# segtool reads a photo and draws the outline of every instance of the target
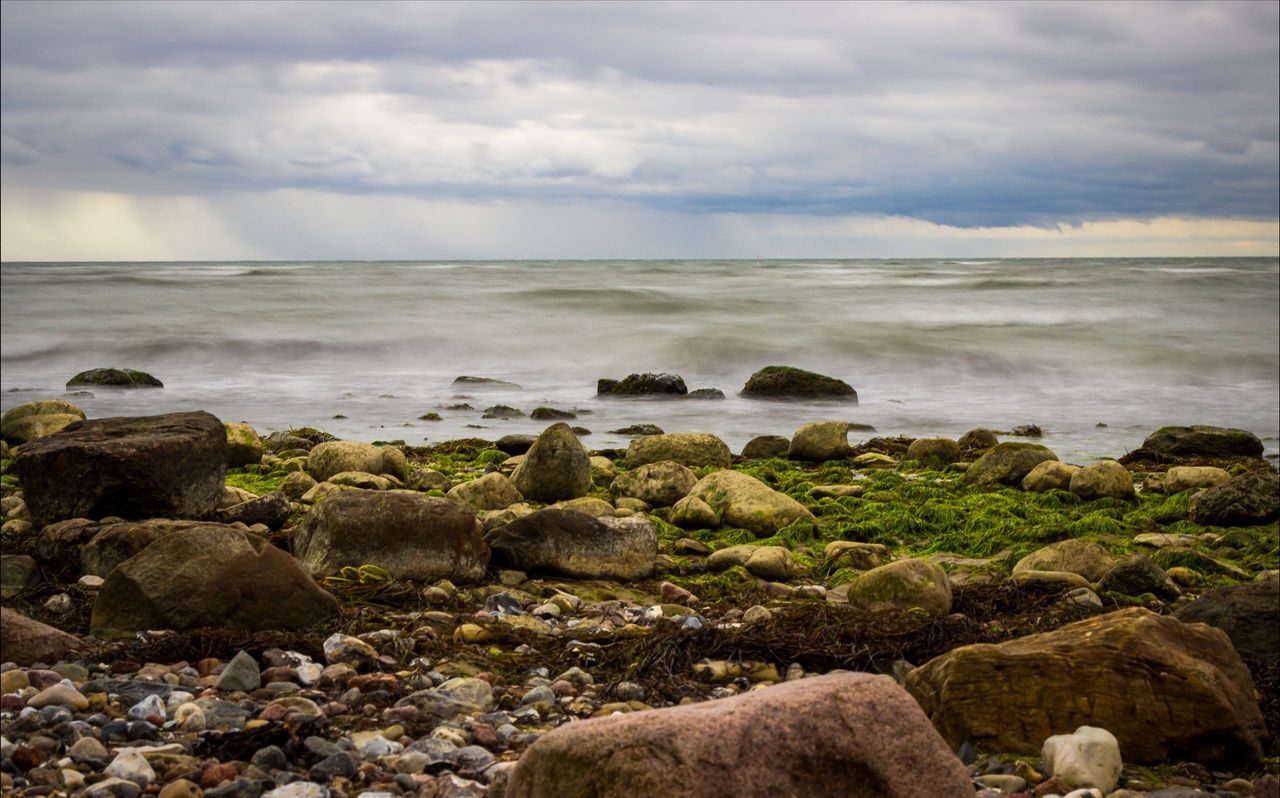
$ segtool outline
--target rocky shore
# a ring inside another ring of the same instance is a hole
[[[739,455],[713,435],[637,429],[627,449],[588,451],[566,422],[553,423],[535,438],[465,439],[430,447],[339,441],[313,428],[268,434],[200,412],[90,421],[69,401],[24,404],[4,415],[0,683],[0,785],[5,795],[192,798],[671,796],[1280,796],[1280,479],[1250,432],[1212,427],[1164,427],[1122,458],[1076,467],[1039,444],[977,429],[957,440],[878,437],[852,442],[847,421],[820,421],[750,442]]]

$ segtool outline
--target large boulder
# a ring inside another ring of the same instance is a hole
[[[29,665],[36,662],[52,664],[65,659],[72,653],[84,647],[81,639],[7,608],[0,608],[0,661]]]
[[[1243,656],[1274,659],[1280,655],[1280,579],[1273,576],[1244,585],[1221,587],[1208,590],[1193,602],[1177,610],[1175,617],[1187,623],[1204,623],[1222,630],[1231,640],[1236,650]]]
[[[662,461],[644,465],[618,476],[611,485],[611,491],[615,497],[629,497],[638,499],[653,507],[665,507],[674,505],[688,494],[697,482],[697,478],[692,471],[680,464],[670,461]]]
[[[608,578],[626,580],[642,579],[651,576],[657,554],[657,535],[653,524],[644,517],[614,518],[597,518],[579,511],[548,509],[532,513],[487,533],[484,539],[491,549],[494,563],[529,572],[588,579]]]
[[[224,425],[226,430],[228,466],[234,468],[261,462],[264,449],[262,441],[256,431],[251,425],[241,422],[229,422]]]
[[[476,581],[484,576],[490,554],[482,539],[482,529],[474,514],[462,505],[443,498],[430,497],[407,491],[372,491],[355,489],[339,492],[314,505],[294,536],[294,553],[306,571],[316,576],[334,575],[345,566],[378,565],[396,579]]]
[[[338,600],[317,586],[292,557],[260,537],[227,525],[206,524],[165,535],[110,572],[99,592],[92,612],[91,627],[96,632],[128,632],[153,629],[182,630],[205,627],[228,628],[253,631],[307,627],[338,614]]]
[[[932,616],[943,616],[951,611],[952,593],[946,573],[934,562],[920,558],[900,560],[876,567],[864,573],[849,586],[848,595],[849,604],[870,611],[904,611],[920,608]]]
[[[1193,496],[1190,502],[1190,519],[1197,524],[1220,526],[1234,526],[1267,524],[1280,517],[1280,474],[1269,468],[1245,473]]]
[[[792,437],[787,454],[788,459],[802,461],[821,462],[846,458],[851,453],[848,439],[849,423],[844,421],[830,420],[806,424],[799,428]]]
[[[508,478],[499,472],[491,472],[479,478],[458,484],[448,491],[448,498],[465,505],[475,512],[504,509],[513,504],[521,502],[524,498]]]
[[[1050,490],[1056,490],[1069,491],[1072,477],[1081,467],[1054,460],[1046,460],[1036,465],[1021,481],[1021,487],[1024,491],[1035,492],[1046,492]]]
[[[81,372],[72,377],[66,384],[67,389],[79,387],[100,386],[126,388],[164,388],[163,383],[157,378],[146,372],[132,369],[112,368],[98,368]]]
[[[1069,485],[1070,492],[1086,500],[1102,498],[1113,498],[1127,501],[1135,498],[1135,490],[1131,474],[1122,465],[1113,460],[1105,460],[1079,469],[1072,474]]]
[[[678,375],[667,373],[632,373],[621,381],[603,378],[598,380],[597,394],[601,396],[683,396],[689,393],[685,381]]]
[[[732,461],[732,455],[727,445],[719,438],[709,433],[669,433],[658,435],[651,435],[635,439],[628,446],[625,461],[627,468],[632,469],[651,463],[669,460],[690,468],[709,466],[723,468],[729,467]]]
[[[548,427],[539,435],[511,476],[511,482],[525,499],[548,503],[585,496],[591,488],[591,469],[590,456],[568,424],[560,422]]]
[[[1077,574],[1091,582],[1096,582],[1116,564],[1116,559],[1100,545],[1092,541],[1077,539],[1070,539],[1050,544],[1029,554],[1017,562],[1012,570],[1014,574],[1026,571],[1043,572],[1065,572]]]
[[[15,463],[33,524],[40,526],[65,519],[116,516],[128,519],[164,518],[197,519],[210,517],[221,499],[226,465],[226,435],[221,421],[203,411],[154,416],[110,418],[75,422],[59,433],[24,444]]]
[[[1263,445],[1256,435],[1245,430],[1202,425],[1164,427],[1150,434],[1141,445],[1143,449],[1168,457],[1183,458],[1229,458],[1261,456],[1264,450]]]
[[[1083,725],[1105,728],[1118,738],[1124,761],[1142,764],[1184,759],[1227,770],[1259,759],[1265,728],[1249,672],[1222,631],[1202,624],[1189,624],[1139,608],[1130,608],[1070,624],[1055,631],[1018,638],[997,645],[979,644],[953,649],[909,673],[904,684],[952,746],[968,741],[987,751],[1035,752],[1050,735],[1069,733]]]
[[[184,530],[205,525],[202,521],[176,521],[161,519],[153,519],[139,522],[119,522],[107,524],[95,524],[90,528],[82,531],[88,538],[79,548],[80,573],[105,578],[118,566],[144,550],[153,543],[170,534]]]
[[[351,441],[328,441],[313,446],[308,453],[306,471],[318,482],[326,482],[331,476],[344,472],[356,471],[372,474],[389,474],[403,480],[407,475],[406,459],[400,450],[389,446],[380,447],[366,443]]]
[[[969,795],[974,792],[964,767],[929,723],[913,700],[888,677],[859,673],[840,673],[794,681],[720,700],[593,719],[561,726],[538,739],[519,760],[507,787],[506,798],[630,798],[634,796],[669,796],[673,798],[800,796],[807,798],[916,798]]]
[[[738,395],[745,398],[784,399],[819,399],[848,401],[857,404],[857,392],[850,385],[839,379],[796,368],[784,366],[769,366],[758,371],[750,377]]]
[[[970,484],[983,485],[1001,485],[1018,486],[1037,464],[1045,461],[1058,460],[1057,456],[1046,447],[1039,444],[1016,442],[1004,442],[992,447],[969,467],[965,474],[965,481]]]
[[[774,490],[764,483],[744,473],[723,469],[708,475],[694,485],[689,494],[703,501],[713,509],[724,526],[747,529],[761,537],[767,537],[797,520],[815,518],[810,511],[790,496]]]
[[[28,402],[12,408],[0,417],[0,438],[14,444],[20,444],[61,431],[70,424],[86,418],[82,410],[72,403],[62,400],[53,399]]]

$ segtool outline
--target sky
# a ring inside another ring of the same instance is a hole
[[[0,260],[145,260],[830,257],[1277,255],[1280,251],[1280,3],[1267,1],[898,3],[535,3],[3,2],[0,10]]]

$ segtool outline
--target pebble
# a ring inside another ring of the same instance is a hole
[[[40,708],[48,706],[64,706],[83,711],[89,707],[89,700],[70,684],[56,683],[43,689],[27,701],[28,707]]]
[[[250,654],[242,650],[228,663],[214,684],[215,689],[224,692],[240,692],[249,693],[261,687],[261,676],[258,664]]]
[[[306,781],[298,781],[275,788],[263,794],[262,798],[328,798],[329,790],[320,784]],[[369,796],[371,792],[365,791],[362,795]]]
[[[143,755],[131,749],[122,749],[117,754],[115,758],[104,770],[107,775],[133,782],[144,789],[156,779],[156,773]]]

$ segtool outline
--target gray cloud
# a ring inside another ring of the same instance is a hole
[[[8,3],[3,4],[0,148],[6,184],[38,188],[194,195],[299,188],[448,199],[628,202],[677,213],[895,214],[960,226],[1039,224],[1175,214],[1271,219],[1280,214],[1278,6],[1252,2],[888,4],[268,3]]]

